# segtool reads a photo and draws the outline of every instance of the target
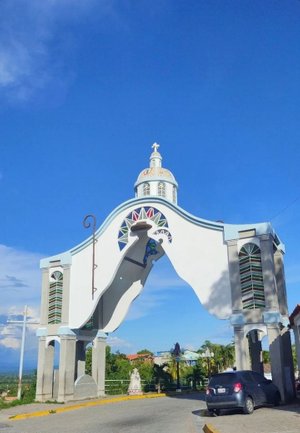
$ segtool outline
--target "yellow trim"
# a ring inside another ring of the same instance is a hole
[[[12,416],[8,419],[12,420],[22,420],[30,418],[37,417],[46,416],[54,414],[61,413],[86,407],[90,407],[100,405],[119,402],[123,401],[144,399],[149,398],[155,398],[166,397],[165,392],[160,394],[139,395],[133,396],[126,396],[107,399],[104,398],[100,400],[86,402],[70,406],[55,408],[48,410],[38,411],[30,413],[26,413]]]
[[[219,430],[218,430],[213,426],[210,424],[205,424],[203,428],[203,432],[206,433],[219,433]]]

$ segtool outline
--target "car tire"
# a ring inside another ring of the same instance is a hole
[[[279,405],[281,401],[281,397],[279,392],[277,392],[274,397],[274,401],[273,402],[274,406],[279,406]]]
[[[245,399],[243,410],[244,414],[252,414],[254,410],[254,404],[253,399],[249,396],[248,395]]]
[[[219,416],[220,414],[220,410],[218,409],[209,409],[208,411],[210,416]]]

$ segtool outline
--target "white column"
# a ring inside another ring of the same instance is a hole
[[[240,279],[239,259],[238,255],[237,240],[227,240],[228,255],[229,275],[231,287],[232,309],[233,313],[240,312],[242,309],[242,297]]]
[[[41,402],[46,401],[52,399],[53,381],[53,375],[54,353],[54,342],[52,342],[46,347],[46,337],[39,337],[38,363],[37,370],[36,400]]]
[[[70,335],[60,335],[60,352],[59,373],[58,396],[58,401],[65,402],[73,399],[74,395],[75,369],[76,336]]]
[[[105,333],[98,331],[97,335],[93,342],[92,357],[92,376],[95,381],[97,385],[97,392],[98,396],[105,396],[105,371],[106,349],[106,341],[107,337]]]
[[[273,239],[271,235],[267,234],[261,236],[260,239],[261,259],[263,275],[265,302],[266,309],[274,310],[279,311],[278,301],[278,297],[275,276],[275,271],[273,249]]]
[[[250,369],[250,361],[249,346],[247,337],[244,334],[244,329],[242,326],[240,327],[235,326],[234,329],[235,348],[236,366],[237,370],[246,370]]]

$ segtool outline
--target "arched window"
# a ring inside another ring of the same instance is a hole
[[[150,194],[150,184],[148,183],[144,183],[143,186],[143,195],[145,196],[149,196]]]
[[[165,197],[166,195],[166,187],[164,182],[159,182],[158,187],[158,196]]]
[[[63,283],[63,274],[59,271],[54,271],[51,276],[49,290],[49,300],[48,319],[48,323],[51,324],[61,323],[62,309],[62,305]]]
[[[173,204],[174,202],[176,205],[177,201],[177,193],[176,188],[177,187],[173,186],[173,192],[172,190],[173,194],[173,198],[172,196],[173,200]]]
[[[265,308],[265,300],[263,278],[261,260],[261,252],[259,247],[253,243],[246,243],[241,249],[239,253],[239,260],[240,276],[242,296],[242,303],[243,309],[248,309]]]

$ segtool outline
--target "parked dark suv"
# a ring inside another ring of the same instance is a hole
[[[210,380],[206,392],[206,400],[208,411],[212,414],[219,414],[221,409],[242,408],[245,414],[251,414],[255,407],[267,404],[279,405],[281,398],[278,388],[269,380],[259,373],[249,370],[239,371],[226,372],[213,375]]]

